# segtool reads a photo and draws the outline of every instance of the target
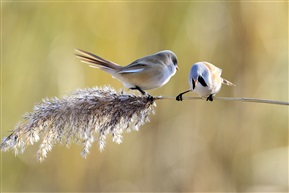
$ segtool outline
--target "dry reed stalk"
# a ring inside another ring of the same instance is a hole
[[[250,102],[253,103],[263,103],[276,105],[280,105],[289,106],[289,102],[285,101],[270,100],[266,99],[251,98],[241,97],[238,98],[234,97],[214,97],[214,100],[232,101]],[[176,97],[158,96],[153,98],[155,99],[153,100],[176,100]],[[202,100],[205,98],[197,97],[183,97],[183,100]]]

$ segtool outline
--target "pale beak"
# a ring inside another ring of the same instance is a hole
[[[176,70],[179,70],[179,68],[180,67],[176,66]]]

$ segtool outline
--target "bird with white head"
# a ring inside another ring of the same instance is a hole
[[[220,91],[222,84],[225,84],[229,86],[235,86],[234,84],[227,80],[221,77],[222,69],[219,68],[208,62],[196,62],[192,67],[189,76],[189,81],[190,89],[186,91],[179,94],[176,98],[177,101],[182,101],[182,95],[188,92],[196,92],[200,97],[204,98],[208,101],[213,101],[213,96],[214,96]]]

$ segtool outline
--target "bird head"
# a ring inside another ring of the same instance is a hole
[[[172,68],[173,66],[173,69],[170,69],[174,71],[179,70],[178,65],[177,57],[175,53],[170,50],[164,50],[159,52],[156,54],[163,55],[161,56],[166,58],[165,62],[166,60],[165,64],[170,67]]]
[[[198,62],[194,64],[191,69],[189,79],[189,83],[192,90],[194,90],[198,83],[200,83],[203,87],[207,87],[208,86],[205,79],[204,75],[206,74],[206,69],[202,63],[203,62]]]

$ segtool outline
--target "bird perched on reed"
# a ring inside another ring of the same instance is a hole
[[[130,89],[135,89],[141,92],[142,94],[152,98],[149,94],[143,90],[148,90],[158,88],[166,84],[175,73],[178,68],[176,55],[172,51],[168,50],[161,51],[151,55],[147,56],[141,58],[136,60],[130,64],[126,66],[121,66],[115,63],[102,58],[89,52],[78,49],[76,49],[76,56],[81,59],[81,61],[90,65],[91,67],[98,68],[110,74],[122,82],[124,86]]]
[[[225,84],[229,86],[235,86],[234,84],[227,80],[221,77],[222,69],[219,68],[208,62],[196,62],[192,67],[189,76],[189,81],[190,89],[186,91],[179,94],[176,98],[177,101],[182,101],[182,95],[188,92],[196,92],[200,97],[204,98],[208,101],[213,101],[213,96],[214,96],[220,91],[222,84]]]

